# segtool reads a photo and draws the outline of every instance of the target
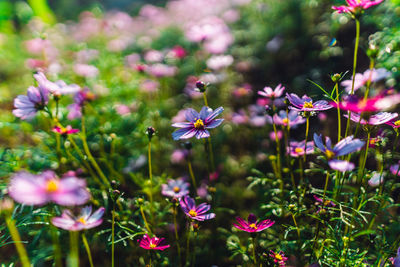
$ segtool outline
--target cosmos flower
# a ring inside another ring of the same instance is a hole
[[[211,213],[205,214],[210,210],[211,206],[205,203],[199,204],[201,205],[196,206],[195,203],[194,199],[188,196],[184,196],[184,197],[180,199],[180,205],[183,211],[189,218],[193,220],[202,221],[212,219],[215,217],[215,213]]]
[[[73,134],[79,132],[79,130],[77,129],[73,129],[71,125],[67,125],[66,127],[54,126],[52,130],[54,132],[58,133],[62,135],[66,135]]]
[[[354,95],[350,95],[341,100],[339,103],[337,103],[333,101],[331,103],[334,107],[338,107],[342,110],[360,113],[363,112],[374,112],[379,111],[378,107],[376,106],[377,102],[383,97],[378,96],[373,98],[367,99],[361,98],[361,99]]]
[[[307,120],[301,116],[300,116],[298,112],[294,110],[289,111],[287,115],[286,112],[287,111],[281,110],[278,114],[274,114],[273,118],[273,122],[277,125],[282,125],[286,127],[289,124],[290,127],[295,127],[298,125],[302,124]]]
[[[379,125],[384,124],[388,122],[393,120],[394,118],[398,117],[398,114],[396,113],[381,112],[379,113],[378,113],[369,117],[368,121],[362,118],[360,120],[360,114],[358,113],[351,113],[350,118],[353,122],[359,123],[363,125]],[[343,115],[347,118],[348,116],[347,114]]]
[[[323,152],[328,160],[329,165],[332,169],[337,170],[343,172],[352,170],[355,167],[353,163],[343,160],[336,159],[340,157],[354,152],[362,148],[365,142],[358,139],[353,139],[353,136],[346,137],[340,141],[333,147],[330,138],[326,136],[326,141],[324,146],[322,139],[322,135],[318,135],[314,132],[314,142],[317,147]]]
[[[348,6],[343,6],[345,5],[339,6],[332,6],[332,9],[334,9],[339,13],[350,13],[354,14],[355,13],[359,10],[362,11],[376,5],[384,1],[382,0],[346,0]]]
[[[300,98],[295,94],[291,93],[293,94],[287,94],[287,97],[289,101],[293,106],[289,107],[289,109],[300,111],[310,112],[315,111],[327,110],[333,107],[325,100],[320,100],[313,103],[313,100],[309,97],[305,95],[301,98]]]
[[[400,126],[400,120],[396,119],[393,119],[385,123],[386,124],[391,126],[395,129],[399,128]]]
[[[291,140],[290,145],[291,146],[287,147],[287,153],[288,153],[293,157],[300,157],[304,156],[305,140],[304,140],[300,142],[292,141]],[[307,142],[306,151],[306,155],[314,153],[314,142],[312,141],[308,141],[310,142]]]
[[[90,198],[90,194],[86,188],[86,184],[85,180],[74,177],[68,177],[59,179],[53,171],[46,171],[37,175],[22,171],[14,174],[11,178],[9,189],[10,196],[17,202],[28,205],[43,205],[49,202],[54,202],[57,204],[66,206],[81,205],[87,202]]]
[[[165,241],[165,238],[161,238],[155,237],[150,238],[146,233],[142,238],[137,240],[139,242],[139,246],[145,249],[150,250],[160,250],[162,251],[170,247],[170,245],[165,244],[164,239]]]
[[[368,181],[369,186],[374,187],[376,187],[380,185],[384,180],[384,175],[383,173],[381,174],[377,172],[373,172],[372,176]]]
[[[283,251],[278,252],[280,253],[275,253],[274,251],[270,250],[270,255],[268,255],[274,259],[274,263],[279,264],[279,266],[285,266],[285,262],[288,260],[287,256],[286,258]]]
[[[95,99],[95,94],[91,92],[88,88],[83,88],[85,89],[81,90],[74,95],[74,103],[68,106],[67,108],[69,111],[69,113],[67,117],[69,120],[82,117],[82,108],[86,102],[89,102]]]
[[[217,71],[227,67],[231,65],[234,61],[233,57],[230,55],[216,55],[211,57],[206,61],[207,67],[215,71]]]
[[[273,89],[270,87],[264,87],[263,91],[258,91],[258,95],[272,99],[274,99],[282,96],[283,93],[285,89],[285,87],[280,84],[274,89]]]
[[[329,200],[325,199],[325,201],[319,197],[315,195],[313,195],[313,196],[316,201],[316,203],[315,204],[319,206],[319,209],[318,207],[317,214],[321,212],[323,209],[324,211],[324,207],[333,207],[337,205],[333,202]],[[323,206],[321,207],[320,207],[321,205]]]
[[[264,230],[270,227],[275,224],[275,222],[268,219],[260,222],[257,222],[257,218],[254,214],[250,214],[248,217],[247,222],[241,218],[240,217],[236,217],[238,224],[233,224],[234,227],[240,230],[245,231],[250,233],[259,232]]]
[[[14,100],[14,105],[15,109],[13,110],[13,114],[17,117],[21,118],[23,120],[30,119],[34,117],[38,111],[44,109],[48,102],[49,98],[49,91],[45,88],[40,86],[36,87],[30,86],[27,91],[27,95],[21,95],[17,96]]]
[[[169,179],[167,184],[163,184],[162,187],[162,195],[179,199],[184,196],[189,194],[189,188],[190,184],[184,181],[184,179],[180,178],[179,179],[173,180],[174,179]]]
[[[381,69],[373,69],[371,74],[371,70],[366,70],[363,74],[359,73],[358,72],[355,76],[354,87],[354,92],[359,89],[363,86],[366,85],[369,80],[372,82],[376,82],[389,76],[392,73],[387,70],[383,68],[379,68]],[[350,94],[352,87],[352,79],[348,79],[350,80],[345,80],[341,82],[341,85],[345,87],[345,91]]]
[[[92,214],[92,206],[87,206],[83,208],[78,216],[74,216],[70,210],[64,210],[61,217],[55,217],[51,219],[52,224],[59,228],[70,231],[79,231],[96,227],[102,223],[102,217],[106,208],[102,207],[100,208]]]
[[[206,129],[211,129],[217,127],[222,123],[223,119],[215,119],[224,109],[220,107],[213,111],[211,108],[204,106],[199,113],[193,109],[190,108],[185,111],[185,117],[188,122],[180,122],[172,124],[173,127],[181,128],[183,129],[176,130],[172,135],[174,140],[185,139],[191,138],[195,136],[197,139],[210,137],[210,132]]]
[[[51,93],[55,95],[59,95],[72,94],[77,93],[81,88],[77,85],[75,84],[67,85],[64,81],[60,80],[56,82],[52,82],[47,79],[45,75],[41,72],[37,72],[39,73],[33,75],[36,80],[38,83],[39,87],[41,87],[46,89]]]
[[[400,175],[400,162],[396,164],[390,166],[390,171],[393,175],[398,176]]]

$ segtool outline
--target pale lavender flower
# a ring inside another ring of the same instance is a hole
[[[81,90],[80,86],[79,86],[75,84],[68,85],[63,81],[61,80],[54,82],[49,81],[46,77],[42,72],[38,72],[38,73],[33,75],[36,80],[38,83],[40,88],[43,88],[47,90],[51,93],[55,95],[75,94],[76,93]]]
[[[391,72],[383,68],[378,68],[380,69],[373,69],[371,75],[371,70],[366,70],[363,74],[359,73],[358,72],[355,76],[354,87],[354,92],[363,86],[366,85],[369,80],[372,82],[376,82],[390,76]],[[341,82],[341,85],[345,87],[345,91],[350,94],[352,87],[352,79],[348,79],[350,80],[345,80]]]
[[[79,231],[88,229],[93,228],[98,226],[103,222],[102,217],[106,208],[102,207],[100,208],[92,214],[92,206],[87,206],[83,208],[78,216],[74,216],[70,210],[64,210],[61,217],[55,217],[51,219],[52,224],[59,228],[69,231]]]
[[[89,78],[92,78],[98,76],[99,72],[99,71],[95,66],[86,64],[76,63],[73,68],[74,71],[77,75]]]
[[[189,188],[190,184],[185,181],[184,179],[180,178],[179,179],[173,180],[174,179],[169,179],[167,184],[163,184],[161,185],[162,189],[162,195],[179,199],[183,197],[184,196],[189,194]]]
[[[86,184],[85,180],[72,177],[58,178],[53,171],[46,171],[38,175],[36,175],[22,171],[12,175],[9,187],[9,194],[17,202],[28,205],[43,205],[49,202],[54,202],[60,205],[68,206],[81,205],[87,202],[90,198],[90,194],[86,188]]]
[[[49,91],[45,88],[40,86],[36,87],[30,86],[27,91],[27,96],[21,95],[17,96],[14,100],[14,105],[15,109],[13,110],[13,114],[18,117],[24,120],[33,118],[36,115],[37,111],[44,109],[48,102],[49,98]]]
[[[398,117],[398,113],[397,113],[380,112],[369,117],[367,122],[366,120],[362,118],[360,120],[360,113],[351,113],[350,118],[353,122],[359,123],[363,125],[379,125],[384,124]],[[348,118],[348,114],[345,114],[344,117]]]
[[[272,99],[274,99],[282,96],[283,93],[285,89],[285,87],[280,84],[274,89],[273,89],[270,87],[263,87],[265,88],[261,91],[258,91],[258,95]]]
[[[213,56],[206,61],[207,67],[213,70],[217,71],[232,65],[232,64],[234,60],[232,56],[230,55],[216,55],[214,56]]]
[[[381,174],[377,172],[373,172],[372,176],[368,181],[369,186],[374,187],[376,187],[383,183],[384,179],[384,174]]]

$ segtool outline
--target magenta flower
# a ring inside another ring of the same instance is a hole
[[[313,100],[309,97],[305,95],[301,98],[300,98],[295,94],[291,93],[293,94],[287,94],[287,97],[289,101],[293,106],[288,108],[294,110],[298,111],[309,112],[315,111],[314,112],[323,110],[327,110],[333,107],[325,100],[320,100],[313,103]]]
[[[175,180],[169,179],[167,184],[164,184],[160,187],[162,187],[162,195],[179,199],[183,197],[184,196],[189,194],[189,188],[190,184],[186,182],[181,178]]]
[[[396,119],[393,119],[389,121],[385,123],[385,124],[389,125],[395,129],[399,128],[400,126],[400,120]]]
[[[210,210],[211,206],[205,203],[200,204],[196,207],[194,199],[186,195],[182,198],[180,200],[180,205],[183,211],[189,218],[193,220],[202,221],[212,219],[215,217],[215,213],[211,213],[205,214]]]
[[[74,216],[70,210],[64,210],[61,217],[55,217],[51,219],[52,224],[59,228],[69,231],[79,231],[96,227],[102,223],[102,217],[106,208],[102,207],[100,208],[92,214],[92,206],[87,206],[83,208],[78,216]]]
[[[314,153],[314,142],[312,141],[307,142],[307,146],[305,148],[305,140],[304,140],[300,142],[292,141],[291,140],[290,145],[291,146],[287,147],[287,153],[288,153],[293,157],[300,157],[304,156],[304,153],[308,154],[306,155]]]
[[[273,99],[280,97],[281,97],[285,89],[285,87],[280,84],[274,89],[273,89],[270,87],[264,87],[263,91],[258,91],[258,95],[268,98]]]
[[[399,167],[400,162],[396,164],[390,166],[390,171],[393,175],[398,176],[399,176],[400,172],[400,165]]]
[[[343,6],[345,5],[339,6],[332,6],[332,10],[333,9],[337,10],[338,13],[351,13],[353,14],[357,12],[358,11],[362,11],[376,5],[384,1],[382,0],[346,0],[348,6]]]
[[[332,106],[337,107],[339,106],[340,109],[348,111],[360,113],[363,112],[374,112],[379,111],[379,109],[377,105],[378,101],[382,99],[382,97],[378,96],[368,99],[364,100],[362,97],[361,99],[354,95],[351,95],[345,98],[337,104],[337,103],[332,101],[331,104]]]
[[[398,114],[396,113],[381,112],[379,113],[378,113],[369,117],[368,121],[362,118],[360,118],[360,114],[358,113],[351,113],[350,119],[354,122],[359,123],[363,125],[379,125],[384,124],[390,121],[391,121],[397,117],[398,117]],[[348,118],[348,115],[347,114],[343,115],[347,118]]]
[[[33,118],[36,115],[37,111],[44,109],[48,102],[49,98],[49,91],[45,88],[40,86],[36,87],[30,86],[27,91],[27,96],[21,95],[17,96],[14,100],[14,105],[15,109],[13,110],[13,114],[18,117],[24,120]]]
[[[277,114],[274,114],[273,118],[273,122],[277,125],[282,125],[286,127],[289,124],[290,127],[294,127],[298,125],[302,124],[307,120],[301,116],[300,116],[298,112],[294,110],[289,111],[288,115],[287,113],[286,115],[286,111],[282,110]]]
[[[72,94],[76,93],[80,90],[79,86],[75,84],[67,85],[64,81],[60,80],[56,82],[52,82],[47,79],[45,75],[41,72],[37,72],[39,73],[33,75],[40,87],[47,89],[49,92],[55,95],[59,95]]]
[[[250,233],[259,232],[264,230],[270,227],[275,224],[275,222],[268,219],[260,222],[257,222],[257,217],[253,214],[249,214],[247,221],[247,222],[241,218],[240,217],[236,217],[238,224],[233,224],[234,227],[240,230],[245,231]]]
[[[198,139],[202,138],[206,138],[210,136],[208,129],[214,128],[218,126],[222,123],[223,119],[215,119],[224,109],[220,107],[213,111],[211,108],[204,106],[199,113],[193,109],[190,108],[185,111],[185,117],[188,122],[180,122],[172,124],[173,127],[181,128],[183,129],[176,130],[172,135],[174,140],[185,139],[191,138],[195,136]]]
[[[315,195],[313,195],[313,196],[316,201],[315,205],[321,206],[321,205],[323,206],[318,208],[317,213],[319,213],[323,210],[324,210],[325,207],[333,207],[337,205],[333,202],[329,200],[325,199],[325,201],[319,197]]]
[[[62,135],[66,135],[73,134],[79,132],[79,130],[77,129],[73,129],[71,125],[67,125],[66,127],[58,126],[53,127],[52,131],[58,133]]]
[[[90,194],[86,188],[86,184],[85,180],[74,177],[68,177],[60,179],[57,177],[53,171],[46,171],[38,175],[36,175],[22,171],[12,175],[9,187],[9,194],[17,202],[28,205],[43,205],[49,202],[54,202],[57,204],[66,206],[81,205],[87,202],[90,198]]]
[[[326,137],[326,141],[324,146],[322,139],[322,135],[318,135],[314,132],[314,142],[317,147],[323,152],[328,160],[329,165],[332,169],[337,170],[343,172],[352,170],[355,167],[353,163],[343,160],[336,159],[340,157],[354,152],[362,148],[365,142],[358,139],[353,139],[353,136],[346,137],[339,142],[332,148],[332,143],[329,137]]]
[[[283,251],[278,252],[280,253],[275,253],[274,251],[270,250],[270,254],[271,253],[269,256],[273,258],[274,262],[275,263],[280,265],[278,266],[285,266],[285,262],[288,260],[287,256],[286,258]]]
[[[142,238],[137,240],[139,242],[139,246],[145,249],[150,250],[164,250],[170,247],[170,245],[165,244],[164,239],[165,241],[165,238],[161,238],[155,237],[150,238],[146,233]]]

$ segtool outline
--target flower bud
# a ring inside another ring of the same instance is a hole
[[[147,128],[146,133],[148,136],[150,142],[152,138],[156,131],[155,128],[154,128],[150,126],[150,127]]]
[[[206,87],[207,87],[205,83],[201,81],[197,81],[196,83],[196,87],[200,92],[204,93],[206,91]]]
[[[342,76],[341,78],[341,74],[337,73],[332,75],[331,74],[331,78],[332,82],[337,83],[341,80]]]

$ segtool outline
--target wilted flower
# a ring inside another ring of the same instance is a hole
[[[287,94],[287,97],[289,101],[294,107],[289,107],[289,109],[300,111],[310,112],[315,111],[327,110],[333,107],[325,100],[320,100],[313,103],[313,100],[309,97],[305,95],[301,98],[300,98],[295,94],[291,93],[293,94]]]
[[[332,6],[332,10],[333,9],[337,10],[338,13],[350,13],[354,14],[357,12],[361,12],[364,10],[383,2],[383,0],[346,0],[348,6],[343,6],[345,5],[339,6]]]
[[[36,175],[22,171],[12,175],[9,187],[9,194],[17,202],[28,205],[42,205],[50,202],[54,202],[60,205],[70,206],[77,205],[81,205],[87,202],[90,198],[90,194],[87,190],[85,180],[74,177],[68,177],[59,179],[53,171],[46,171],[38,175]]]
[[[279,266],[285,266],[285,262],[288,260],[287,256],[286,258],[283,251],[278,252],[280,253],[275,253],[274,251],[270,250],[270,255],[268,255],[274,259],[274,263],[279,264]]]
[[[245,231],[250,233],[259,232],[264,230],[270,227],[275,224],[275,222],[268,219],[260,222],[257,222],[257,217],[253,214],[249,214],[247,221],[247,222],[241,218],[240,217],[236,217],[238,224],[233,224],[234,227],[240,230]]]
[[[300,142],[292,141],[291,140],[290,145],[291,146],[287,147],[287,153],[288,153],[293,157],[302,157],[306,153],[307,155],[310,154],[314,153],[314,142],[312,141],[307,142],[307,146],[305,146],[305,140],[304,140]]]
[[[145,249],[150,250],[164,250],[170,247],[170,245],[165,244],[164,239],[165,241],[165,238],[161,238],[155,237],[150,238],[146,233],[142,238],[137,240],[139,242],[139,246]]]
[[[58,126],[54,126],[52,130],[52,131],[60,134],[63,135],[73,134],[79,132],[79,130],[77,129],[73,129],[71,125],[67,125],[66,127]]]
[[[67,85],[64,81],[60,80],[56,82],[52,82],[47,79],[45,75],[41,72],[37,72],[39,73],[33,75],[36,80],[38,83],[39,87],[47,89],[49,92],[55,95],[59,95],[72,94],[76,93],[81,89],[80,86],[79,86],[75,84]]]
[[[92,206],[87,206],[82,208],[81,212],[78,216],[74,216],[70,210],[64,210],[61,217],[55,217],[51,219],[52,224],[59,228],[70,231],[79,231],[96,227],[102,223],[102,217],[106,208],[102,207],[100,208],[92,214]]]
[[[173,180],[174,179],[169,179],[167,184],[165,184],[161,185],[162,189],[162,195],[179,199],[183,197],[184,196],[189,194],[189,188],[190,184],[184,181],[184,179],[180,178],[179,179]]]
[[[332,201],[325,199],[325,201],[319,197],[315,195],[313,195],[313,196],[316,201],[316,203],[315,204],[319,206],[322,205],[322,207],[319,207],[317,211],[317,213],[320,213],[324,208],[325,207],[333,207],[337,205]]]
[[[289,111],[288,114],[284,110],[280,110],[278,114],[274,114],[273,118],[273,122],[277,125],[282,125],[286,127],[289,124],[290,127],[294,127],[300,124],[303,124],[306,120],[304,117],[300,116],[298,112],[294,110]]]
[[[359,113],[351,113],[350,118],[353,122],[359,123],[363,125],[379,125],[384,124],[392,120],[398,116],[398,114],[396,113],[395,113],[382,112],[378,113],[369,117],[367,122],[365,119],[361,118]],[[347,114],[343,115],[347,118],[348,116]]]
[[[389,76],[391,72],[383,68],[379,68],[381,69],[373,69],[371,74],[371,70],[366,70],[363,74],[359,73],[358,72],[355,76],[354,83],[354,92],[366,84],[369,80],[372,82],[376,82]],[[350,80],[345,80],[341,82],[341,85],[345,87],[345,92],[350,93],[352,89],[352,85],[353,79],[348,79]]]
[[[263,96],[268,98],[273,99],[280,97],[281,97],[285,89],[285,87],[280,84],[274,89],[273,89],[270,87],[264,87],[263,91],[258,91],[258,95]]]
[[[322,139],[322,135],[318,135],[314,132],[314,142],[317,147],[323,152],[328,160],[329,165],[332,169],[337,170],[342,172],[349,171],[354,169],[354,164],[344,160],[340,160],[336,158],[342,156],[343,156],[354,152],[358,150],[363,146],[365,142],[358,139],[353,139],[353,135],[339,141],[332,149],[332,144],[330,138],[326,136],[326,147],[323,143]]]
[[[212,219],[215,217],[215,213],[206,213],[210,210],[211,206],[205,203],[200,204],[196,207],[194,199],[188,196],[184,196],[184,197],[180,199],[180,205],[183,211],[189,218],[193,220],[202,221]]]
[[[185,117],[188,122],[180,122],[172,124],[173,127],[181,128],[183,129],[176,130],[172,135],[174,140],[185,139],[191,138],[195,136],[198,139],[202,138],[206,138],[210,136],[210,134],[207,129],[211,129],[217,127],[222,123],[223,119],[215,119],[224,109],[220,107],[213,111],[211,108],[204,106],[199,113],[193,109],[190,108],[185,111]]]
[[[24,120],[33,118],[36,114],[38,110],[42,110],[47,105],[49,98],[49,91],[45,88],[40,86],[36,87],[30,86],[27,91],[27,96],[21,95],[17,96],[14,100],[14,105],[15,109],[13,110],[13,114],[18,117]]]

